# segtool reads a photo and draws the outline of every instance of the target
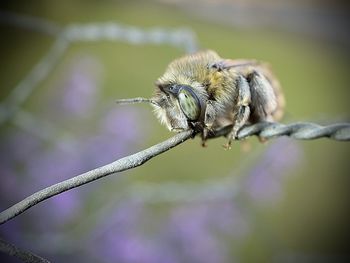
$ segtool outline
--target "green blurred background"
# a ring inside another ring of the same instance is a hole
[[[287,104],[284,122],[307,121],[326,124],[349,121],[349,34],[347,24],[347,10],[342,4],[323,1],[204,1],[175,1],[15,1],[2,4],[1,11],[9,11],[13,14],[42,18],[53,22],[62,27],[76,23],[114,22],[147,30],[153,27],[161,27],[170,30],[185,28],[194,32],[200,48],[216,50],[223,58],[252,58],[270,62],[282,85]],[[321,139],[313,141],[290,142],[298,149],[297,157],[290,157],[287,147],[278,148],[280,158],[299,158],[292,166],[279,172],[288,175],[280,179],[280,197],[263,202],[249,198],[243,193],[227,199],[240,206],[240,212],[249,223],[249,230],[242,238],[228,237],[217,237],[228,250],[221,262],[332,262],[349,258],[349,166],[350,149],[348,143]],[[100,121],[104,116],[106,108],[122,112],[132,111],[136,120],[129,129],[137,131],[139,139],[126,147],[123,156],[145,148],[173,135],[159,124],[147,104],[124,107],[114,105],[114,99],[139,96],[148,97],[152,95],[154,82],[163,72],[169,62],[185,53],[184,49],[165,44],[156,45],[144,43],[138,45],[124,41],[100,41],[91,42],[80,41],[70,45],[44,81],[39,84],[21,108],[55,129],[55,140],[72,137],[73,142],[82,136],[85,140],[98,134]],[[227,180],[237,180],[238,187],[245,188],[244,178],[259,161],[274,141],[262,145],[254,138],[250,138],[251,151],[243,152],[239,142],[229,151],[222,150],[223,139],[211,140],[207,148],[201,148],[198,137],[157,157],[139,168],[95,182],[93,186],[82,187],[71,191],[85,191],[83,207],[77,215],[62,227],[55,230],[68,240],[84,240],[83,232],[98,226],[93,218],[94,213],[106,204],[123,203],[129,189],[137,185],[158,186],[166,192],[163,187],[177,184],[182,186]],[[0,25],[1,34],[0,51],[1,62],[0,81],[0,97],[3,101],[11,91],[47,52],[55,41],[55,37],[15,25],[7,19],[3,19]],[[88,71],[97,78],[96,106],[93,111],[82,115],[78,118],[60,118],[60,112],[53,106],[72,65],[93,60],[93,66],[88,66]],[[165,222],[172,210],[182,206],[184,201],[160,202],[146,203],[142,234]],[[84,255],[84,247],[65,253],[61,251],[50,251],[32,244],[32,251],[53,257],[64,254],[66,262],[73,262],[74,255],[80,252]],[[1,134],[5,139],[23,128],[11,119],[1,126]],[[32,192],[25,190],[22,195],[2,197],[2,207],[6,208]],[[7,176],[26,177],[26,169],[20,165],[16,169],[17,175],[2,174],[1,179]],[[36,235],[33,230],[30,235],[21,236],[24,246],[28,244],[31,237]],[[57,146],[48,139],[42,147],[46,151]],[[20,224],[23,234],[32,227],[29,222]],[[106,150],[102,146],[88,149],[97,154]],[[200,262],[184,255],[180,262]],[[147,262],[141,258],[129,261],[125,259],[119,262]],[[25,221],[33,211],[29,211],[19,217]],[[145,235],[152,242],[157,239],[157,235]],[[49,177],[50,169],[37,176]],[[47,241],[38,236],[35,245]],[[76,171],[84,171],[93,167],[83,166]],[[199,200],[200,205],[217,201],[213,201]],[[50,213],[50,206],[39,213]],[[114,160],[117,156],[110,156],[105,162]],[[7,234],[8,239],[14,243],[16,239]],[[128,125],[122,122],[115,126]],[[221,189],[212,189],[217,194]],[[116,136],[115,148],[119,143]],[[27,185],[32,182],[23,179]],[[73,177],[74,173],[63,176]],[[271,169],[264,166],[258,169]],[[32,132],[30,136],[39,136]],[[12,191],[17,191],[14,184]],[[113,138],[109,143],[114,144]]]

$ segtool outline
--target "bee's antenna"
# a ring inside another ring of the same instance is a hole
[[[118,104],[129,104],[142,103],[144,102],[152,104],[158,106],[160,106],[157,102],[152,99],[145,98],[139,97],[135,98],[125,99],[117,99],[115,102]]]

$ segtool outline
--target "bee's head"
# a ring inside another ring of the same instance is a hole
[[[157,84],[156,93],[153,99],[159,105],[155,105],[155,112],[160,121],[166,125],[169,130],[173,130],[178,131],[189,129],[191,123],[201,122],[202,121],[205,109],[205,99],[202,94],[196,91],[192,86],[183,84]]]

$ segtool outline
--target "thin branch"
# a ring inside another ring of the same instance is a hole
[[[12,89],[11,92],[4,100],[0,105],[0,125],[4,124],[14,116],[20,109],[22,105],[39,85],[50,73],[62,57],[67,48],[69,43],[63,38],[57,38],[53,45],[46,55],[39,61],[27,75],[26,77],[19,82],[17,86]]]
[[[0,225],[22,213],[31,207],[49,198],[69,190],[80,186],[114,173],[120,172],[137,167],[154,157],[182,143],[195,135],[195,131],[186,131],[179,133],[165,141],[157,144],[149,148],[106,165],[48,187],[35,193],[9,208],[0,213]],[[273,123],[261,122],[241,129],[238,134],[238,139],[242,139],[254,135],[265,138],[271,138],[285,135],[298,139],[314,139],[322,137],[327,137],[335,140],[346,141],[350,141],[350,124],[348,123],[326,126],[322,126],[311,123],[296,123],[288,125]],[[228,126],[211,134],[211,138],[223,136],[229,133],[231,127]]]
[[[9,11],[0,10],[0,23],[6,24],[19,27],[25,29],[34,31],[52,36],[56,36],[57,37],[62,29],[62,27],[54,22],[53,22],[49,20],[37,17],[27,15],[23,14],[14,13]]]
[[[47,263],[51,262],[41,257],[36,255],[33,253],[26,250],[23,250],[19,248],[12,244],[11,244],[4,240],[0,238],[0,252],[10,255],[22,260],[23,262],[32,263]]]
[[[263,138],[268,139],[277,137],[282,136],[289,136],[295,139],[306,140],[311,140],[326,137],[330,139],[341,141],[350,141],[350,123],[340,123],[326,126],[322,126],[314,123],[305,122],[301,122],[289,124],[274,123],[268,122],[261,122],[256,124],[245,127],[239,131],[238,135],[238,139],[243,139],[249,136],[255,135]],[[215,132],[211,137],[215,137],[224,136],[228,134],[233,127],[229,125]]]
[[[35,193],[16,204],[4,211],[0,213],[0,225],[22,213],[31,207],[49,198],[69,190],[80,186],[114,173],[120,172],[140,166],[150,159],[174,147],[190,138],[194,135],[193,131],[184,131],[186,132],[179,133],[163,142],[155,145],[149,148],[106,165],[87,172],[72,178],[53,185],[46,188]]]
[[[135,45],[149,44],[160,45],[166,44],[184,49],[188,54],[198,50],[198,45],[196,35],[190,29],[182,28],[172,29],[156,27],[144,29],[112,22],[106,23],[71,24],[63,27],[48,20],[20,14],[0,10],[0,24],[8,24],[40,32],[51,35],[55,37],[55,42],[48,52],[18,84],[4,100],[0,104],[0,125],[2,125],[15,116],[16,113],[20,110],[22,105],[39,85],[52,71],[64,54],[64,53],[73,42],[110,41],[126,42]]]

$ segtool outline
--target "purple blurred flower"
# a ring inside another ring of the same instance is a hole
[[[111,262],[115,261],[122,262],[149,262],[150,252],[147,244],[141,241],[141,235],[137,235],[137,227],[139,224],[139,219],[142,218],[143,208],[140,204],[130,202],[126,202],[119,206],[115,213],[106,217],[103,222],[99,222],[100,226],[94,227],[95,231],[91,235],[91,246],[94,248],[93,251],[94,256],[105,262]]]
[[[52,234],[52,238],[54,238],[53,234],[58,231],[59,231],[68,223],[74,219],[79,215],[82,210],[83,204],[81,195],[78,191],[70,190],[70,191],[63,193],[48,200],[43,203],[38,207],[33,210],[31,215],[30,215],[33,220],[31,226],[36,236],[40,236],[40,234],[44,234],[48,232]],[[40,220],[36,219],[40,218]]]
[[[82,58],[78,58],[71,66],[69,74],[65,84],[65,87],[63,97],[63,110],[67,113],[79,118],[89,116],[89,112],[92,110],[95,105],[97,99],[98,93],[97,93],[101,75],[102,67],[96,60],[90,57],[84,57]]]
[[[107,232],[111,229],[114,228],[124,232],[127,231],[136,231],[135,225],[136,227],[145,212],[143,204],[139,202],[135,202],[124,200],[116,209],[113,214],[106,217],[104,221],[100,222],[100,226],[96,230],[96,235],[100,235],[102,233]]]
[[[260,169],[254,169],[250,175],[247,186],[249,193],[254,200],[261,202],[267,202],[271,203],[278,200],[282,197],[282,191],[280,182],[275,178],[267,171],[260,171]]]
[[[99,222],[91,236],[89,243],[94,258],[104,262],[152,262],[156,263],[191,262],[227,262],[228,258],[232,258],[232,248],[228,246],[223,236],[229,239],[241,238],[246,235],[249,229],[245,219],[239,209],[228,202],[214,202],[199,204],[182,205],[173,209],[170,214],[169,220],[164,222],[159,216],[155,218],[150,209],[145,209],[142,203],[128,202],[123,202],[112,215],[106,215],[104,222]]]
[[[101,124],[101,130],[105,133],[111,135],[117,141],[132,143],[136,141],[140,141],[144,139],[144,134],[148,134],[149,128],[145,122],[145,117],[142,111],[133,107],[124,106],[113,109],[107,113]]]
[[[110,249],[105,250],[105,262],[111,262],[115,261],[122,262],[143,262],[145,263],[150,262],[155,262],[156,253],[157,251],[147,239],[143,239],[141,235],[116,231],[116,229],[113,229],[107,233],[104,238],[105,245],[110,246]]]
[[[8,157],[13,158],[12,161],[22,162],[26,160],[28,156],[40,150],[43,144],[41,140],[34,136],[20,130],[13,130],[9,135],[4,138],[5,142],[1,142],[1,158]],[[10,161],[12,160],[7,160]]]
[[[5,166],[1,165],[1,187],[0,194],[1,200],[2,200],[9,195],[13,193],[14,189],[16,189],[16,185],[18,184],[18,180],[16,175],[15,174],[13,169],[12,169],[7,165]]]
[[[226,252],[224,248],[225,247],[220,244],[214,225],[210,224],[212,219],[212,205],[205,204],[199,205],[194,206],[188,206],[177,208],[172,212],[169,225],[167,226],[168,230],[168,241],[177,247],[178,251],[177,252],[180,256],[179,261],[198,262],[225,262]]]
[[[163,225],[153,221],[154,217],[150,214],[150,210],[146,209],[142,203],[131,201],[125,201],[120,204],[112,215],[106,216],[104,221],[99,221],[99,225],[95,227],[90,239],[89,243],[91,247],[92,256],[102,262],[122,262],[126,263],[141,262],[145,263],[149,262],[156,263],[174,263],[179,262],[176,248],[169,246],[168,240],[165,240],[161,234],[163,229]],[[158,227],[151,231],[146,231],[150,228],[148,224],[155,225]]]
[[[22,196],[22,191],[21,193],[20,188],[23,183],[23,176],[21,176],[26,159],[34,154],[40,150],[42,146],[42,144],[37,138],[25,133],[21,131],[16,130],[4,136],[1,141],[0,146],[0,167],[1,173],[0,195],[2,204],[6,204],[6,202],[10,200],[14,200]]]
[[[20,246],[25,245],[25,241],[23,239],[23,230],[20,224],[20,220],[17,219],[17,218],[10,221],[6,222],[6,224],[0,226],[0,232],[1,238],[3,238],[15,244],[20,247]],[[1,211],[6,208],[4,207],[0,207]]]
[[[77,152],[72,152],[61,149],[44,149],[40,152],[32,155],[28,157],[27,164],[25,168],[25,175],[20,186],[18,186],[18,190],[25,196],[30,194],[43,188],[67,179],[82,172],[83,168],[80,157]],[[82,205],[82,198],[80,193],[73,190],[59,195],[45,202],[34,210],[37,214],[33,214],[34,217],[39,214],[44,218],[47,224],[33,223],[33,227],[41,229],[43,231],[51,228],[52,230],[56,227],[62,225],[76,216],[79,212]]]
[[[140,110],[129,108],[119,109],[114,109],[107,112],[106,117],[101,120],[99,135],[94,137],[91,137],[85,141],[82,147],[84,153],[92,169],[93,168],[115,160],[120,157],[126,154],[142,141],[148,130],[141,124],[145,121]]]
[[[120,142],[114,141],[114,138],[102,134],[97,136],[91,137],[87,139],[82,146],[82,153],[84,156],[83,158],[86,165],[87,170],[106,164],[115,160],[122,156],[126,152],[128,148],[124,143]]]
[[[283,195],[282,186],[282,180],[285,175],[288,174],[289,170],[296,166],[301,161],[302,151],[296,142],[288,138],[281,138],[276,140],[273,144],[271,144],[264,154],[262,159],[258,164],[253,167],[246,180],[246,190],[251,197],[258,202],[267,203],[273,203],[279,201]]]
[[[215,203],[212,208],[211,206],[210,213],[209,222],[212,227],[221,234],[225,235],[229,235],[230,238],[237,239],[241,239],[248,235],[250,231],[249,223],[249,219],[247,217],[239,208],[233,201],[223,201]]]
[[[66,179],[72,177],[77,174],[82,172],[84,169],[80,155],[78,149],[76,152],[66,151],[68,150],[53,148],[55,149],[44,149],[36,154],[29,156],[27,162],[25,169],[28,180],[32,182],[30,187],[36,187],[41,188]],[[32,191],[36,189],[30,189]]]

